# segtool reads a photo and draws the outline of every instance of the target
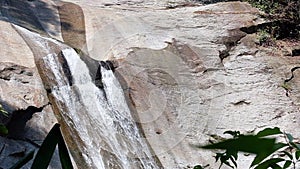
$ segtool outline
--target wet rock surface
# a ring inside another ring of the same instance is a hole
[[[35,1],[22,2],[22,7],[14,1],[2,1],[0,26],[2,27],[0,34],[3,39],[0,43],[3,47],[0,53],[0,102],[10,114],[9,118],[1,117],[2,122],[8,125],[11,130],[22,131],[24,133],[13,133],[8,138],[0,137],[1,162],[2,168],[10,166],[17,158],[14,154],[22,154],[38,147],[45,135],[56,121],[46,95],[47,86],[43,86],[35,66],[34,56],[41,56],[50,53],[37,44],[33,45],[34,38],[20,34],[15,25],[19,25],[50,39],[57,39],[96,60],[111,60],[117,76],[122,85],[133,114],[155,154],[165,168],[188,168],[198,164],[210,164],[209,168],[217,168],[212,153],[196,149],[190,144],[206,143],[213,136],[222,136],[225,130],[239,130],[243,132],[258,131],[266,127],[279,127],[299,138],[299,83],[300,73],[297,45],[290,47],[278,50],[257,46],[255,31],[240,31],[265,22],[259,15],[259,11],[246,3],[236,2],[224,2],[202,6],[209,1],[198,2],[185,0],[167,1],[144,0],[131,1],[115,0],[85,1],[79,0],[62,2],[37,0]],[[242,155],[239,161],[239,168],[247,168],[252,160]],[[16,14],[22,9],[30,11],[23,13],[26,19]],[[58,53],[62,50],[51,45],[49,40],[50,49]],[[94,60],[92,60],[92,69],[97,72]]]

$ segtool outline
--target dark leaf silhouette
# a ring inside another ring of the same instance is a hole
[[[31,169],[47,169],[48,166],[52,157],[57,144],[58,144],[59,154],[62,166],[63,169],[73,169],[73,168],[69,155],[68,151],[63,139],[60,129],[60,125],[59,124],[55,124],[46,137],[41,146],[33,162]]]
[[[25,156],[25,157],[20,160],[14,165],[9,169],[20,169],[22,167],[33,158],[34,154],[34,151],[32,151]]]

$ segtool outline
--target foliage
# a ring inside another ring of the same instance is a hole
[[[56,146],[58,145],[59,154],[61,165],[63,169],[73,169],[73,168],[67,147],[65,143],[62,135],[60,130],[60,126],[59,124],[55,124],[46,137],[38,151],[33,162],[31,169],[47,169],[55,150]],[[33,157],[34,152],[32,151],[17,163],[9,169],[19,169],[32,159]]]
[[[298,0],[243,0],[248,2],[253,6],[265,12],[265,17],[266,17],[271,21],[270,24],[265,27],[264,30],[270,34],[272,38],[278,39],[289,38],[300,38],[300,12],[299,14],[300,6],[300,1]]]
[[[298,0],[243,0],[249,2],[251,5],[263,11],[273,19],[281,20],[285,20],[291,22],[299,23],[300,19],[300,15],[298,11],[299,11],[300,3]]]
[[[276,128],[267,128],[261,131],[255,135],[244,135],[237,131],[227,131],[223,134],[230,134],[233,138],[203,146],[199,146],[200,148],[209,149],[216,149],[225,150],[225,152],[220,153],[216,153],[216,162],[219,161],[221,162],[219,169],[224,164],[232,168],[237,168],[238,152],[242,152],[254,154],[255,157],[251,164],[250,168],[259,169],[266,169],[270,168],[275,169],[285,169],[293,165],[295,169],[296,162],[299,162],[300,156],[300,144],[296,143],[292,135],[287,133],[282,132],[279,128],[275,127]],[[285,142],[277,142],[275,136],[279,137],[282,136],[285,138]],[[279,153],[280,158],[275,157],[270,155],[274,155]]]
[[[274,44],[275,38],[272,38],[272,35],[269,33],[264,29],[262,29],[258,30],[258,33],[257,33],[260,46],[261,45],[265,45],[270,46]]]
[[[270,0],[245,0],[248,2],[253,6],[257,8],[258,8],[266,13],[271,14],[275,14],[276,12],[276,10],[279,6],[280,5],[279,2],[274,1]]]

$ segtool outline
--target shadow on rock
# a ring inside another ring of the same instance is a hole
[[[1,14],[0,20],[2,20],[13,23],[22,27],[24,27],[32,31],[38,32],[42,34],[48,34],[57,35],[58,29],[56,28],[49,28],[52,26],[59,25],[59,18],[57,14],[55,5],[53,5],[49,2],[50,3],[43,2],[45,1],[34,0],[29,1],[21,0],[23,1],[17,0],[4,0],[0,2],[1,6],[0,8]]]

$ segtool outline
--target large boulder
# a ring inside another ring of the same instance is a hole
[[[115,73],[122,85],[130,108],[146,139],[164,168],[190,168],[197,164],[205,165],[210,164],[210,168],[218,168],[214,161],[213,153],[195,148],[191,145],[207,143],[211,139],[221,138],[225,130],[239,130],[243,132],[255,132],[263,128],[277,126],[299,138],[297,127],[300,121],[297,115],[299,108],[299,61],[298,57],[281,56],[282,51],[256,46],[256,34],[250,34],[240,31],[264,23],[258,10],[243,2],[229,2],[206,5],[186,0],[159,1],[155,0],[146,1],[140,0],[136,1],[114,0],[91,1],[81,0],[51,1],[41,0],[20,2],[14,0],[1,2],[1,28],[0,35],[3,39],[0,43],[3,48],[0,53],[0,98],[1,103],[10,114],[9,118],[1,117],[2,122],[6,124],[12,132],[9,138],[0,137],[3,149],[0,160],[8,161],[0,166],[5,169],[15,162],[15,156],[10,154],[23,154],[32,149],[36,149],[51,127],[56,122],[45,90],[48,86],[43,86],[35,64],[39,58],[51,53],[59,54],[61,50],[70,46],[76,49],[88,64],[94,77],[97,72],[97,61],[110,59],[116,68]],[[247,168],[250,164],[251,158],[240,155],[239,168]],[[47,76],[47,71],[39,67],[42,76]],[[58,40],[61,46],[55,45]],[[53,164],[53,168],[57,168],[57,164]],[[11,142],[10,138],[17,140]],[[212,1],[201,1],[204,3]]]
[[[239,130],[245,133],[258,131],[264,128],[277,126],[288,132],[292,133],[297,137],[299,136],[295,127],[299,122],[297,115],[298,108],[297,103],[298,95],[293,88],[293,93],[286,97],[286,90],[282,87],[285,79],[291,76],[290,69],[299,64],[297,59],[278,55],[256,45],[256,36],[239,30],[260,24],[264,22],[259,16],[260,12],[246,3],[236,2],[230,2],[204,6],[172,7],[164,6],[145,8],[117,6],[111,5],[110,10],[97,8],[95,11],[100,27],[88,44],[90,54],[97,59],[104,59],[109,58],[117,61],[116,73],[123,86],[129,104],[145,134],[146,138],[165,168],[188,168],[197,164],[210,164],[210,168],[217,168],[218,164],[214,163],[213,153],[197,149],[190,145],[207,143],[208,140],[222,137],[225,130]],[[246,168],[250,166],[251,157],[240,155],[239,168]],[[87,18],[93,18],[93,12],[86,13]],[[110,18],[118,18],[116,21]],[[90,42],[94,42],[95,48]]]

